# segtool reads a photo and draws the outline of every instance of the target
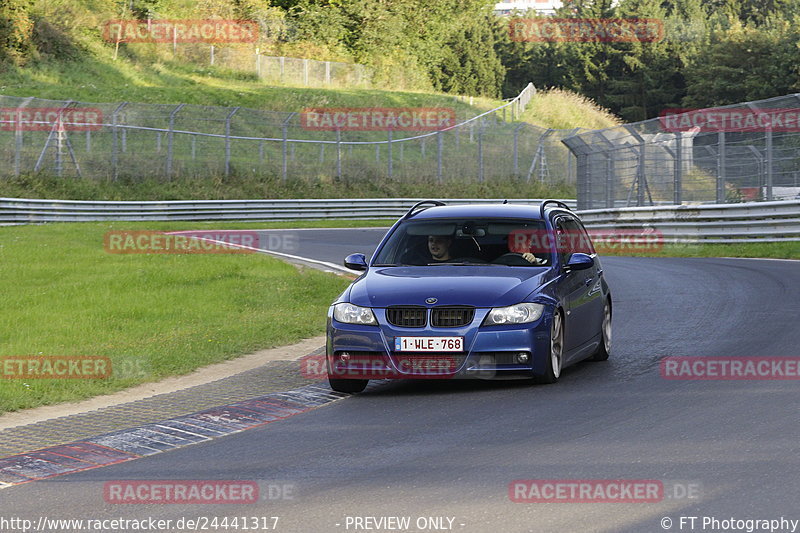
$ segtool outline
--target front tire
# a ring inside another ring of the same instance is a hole
[[[556,310],[553,316],[550,331],[550,348],[547,360],[546,369],[546,373],[537,379],[538,383],[551,384],[557,382],[561,373],[563,362],[563,319],[560,311]]]
[[[612,343],[612,320],[611,303],[609,299],[607,299],[604,305],[603,316],[603,320],[601,328],[601,342],[597,350],[590,360],[594,361],[604,361],[608,359],[610,354]]]
[[[369,381],[365,379],[340,379],[328,378],[329,384],[334,391],[344,393],[360,393],[365,389]]]

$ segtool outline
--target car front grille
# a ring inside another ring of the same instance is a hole
[[[396,326],[403,327],[424,327],[426,324],[426,308],[422,307],[391,307],[386,309],[386,316],[389,323]]]
[[[432,310],[431,322],[434,327],[440,327],[444,328],[455,327],[462,327],[470,324],[473,320],[475,312],[475,308],[463,307],[437,307]]]

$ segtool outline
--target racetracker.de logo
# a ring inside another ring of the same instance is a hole
[[[364,107],[366,108],[305,108],[300,115],[301,128],[308,130],[317,131],[438,131],[453,127],[456,123],[455,111],[451,108],[429,108],[423,107],[409,108]]]
[[[18,108],[0,108],[0,131],[50,131],[54,128],[65,131],[96,131],[101,129],[103,125],[103,115],[102,110],[95,108],[64,108],[54,107],[32,108]]]
[[[154,231],[123,231],[108,231],[104,238],[104,248],[107,253],[120,254],[221,254],[254,253],[261,243],[257,232],[236,230],[230,231],[205,231],[173,233],[166,233]]]
[[[562,479],[558,480],[536,480],[513,480],[508,487],[509,499],[515,503],[655,503],[664,500],[664,487],[662,481],[656,480],[597,479],[591,480]]]
[[[113,504],[251,504],[259,501],[259,484],[253,481],[211,480],[138,480],[136,481],[109,481],[104,484],[104,499],[106,503]]]
[[[101,379],[108,378],[112,372],[112,363],[108,357],[100,356],[11,356],[7,357],[0,357],[0,379]]]
[[[660,359],[660,373],[662,378],[670,380],[800,380],[800,358],[794,357],[754,357],[750,356],[734,357],[697,357],[673,356]]]
[[[208,19],[190,20],[111,20],[105,23],[103,30],[103,39],[108,42],[143,43],[253,43],[257,41],[259,33],[259,26],[257,22],[242,20]]]
[[[663,248],[664,241],[662,232],[649,228],[639,230],[594,230],[590,229],[585,233],[573,230],[559,231],[531,229],[520,229],[510,232],[508,240],[508,250],[513,253],[523,253],[546,254],[555,251],[559,253],[571,253],[578,252],[590,254],[596,250],[602,253],[607,253],[615,251],[633,253],[657,252]]]
[[[767,108],[741,109],[707,108],[705,109],[666,109],[661,112],[659,118],[662,128],[666,131],[673,132],[684,132],[688,131],[703,132],[761,132],[770,130],[774,132],[800,132],[800,108],[779,108],[771,109]]]
[[[533,42],[657,42],[664,38],[664,30],[663,21],[656,19],[580,18],[517,18],[509,21],[509,33],[512,41]]]

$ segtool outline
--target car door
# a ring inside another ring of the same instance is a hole
[[[567,275],[574,290],[570,294],[569,320],[573,334],[574,348],[586,343],[600,332],[603,311],[602,284],[598,261],[589,269],[570,271]],[[579,252],[588,254],[596,258],[596,254],[586,231],[576,218],[565,216],[561,224],[567,232],[570,254]]]
[[[564,345],[565,355],[568,360],[571,354],[582,342],[584,336],[579,319],[580,315],[579,304],[585,291],[584,278],[581,271],[570,271],[564,267],[573,253],[566,216],[559,216],[553,222],[560,274],[559,291],[562,296],[564,308]]]

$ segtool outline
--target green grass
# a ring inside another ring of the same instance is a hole
[[[102,224],[69,224],[0,228],[0,293],[4,294],[0,314],[0,356],[49,355],[87,355],[108,357],[120,372],[105,380],[64,379],[60,380],[0,380],[0,412],[86,398],[170,376],[184,374],[202,366],[232,358],[264,348],[285,345],[323,333],[327,306],[349,282],[344,278],[309,270],[298,271],[295,267],[261,254],[235,255],[117,255],[104,252],[103,235],[111,229],[178,229],[210,227],[206,224],[174,224],[110,223]]]
[[[571,129],[577,127],[591,129],[601,129],[616,126],[622,123],[620,119],[591,100],[578,94],[569,91],[556,89],[538,91],[524,112],[521,120],[546,128],[561,129]]]
[[[210,199],[209,200],[274,198],[352,198],[403,197],[418,198],[447,196],[451,197],[500,198],[575,198],[574,185],[563,183],[544,185],[535,181],[530,183],[512,178],[477,183],[473,180],[449,178],[444,186],[436,184],[434,180],[375,180],[368,177],[346,178],[341,182],[326,180],[288,180],[285,184],[275,177],[233,177],[207,176],[177,178],[169,182],[155,179],[123,179],[118,182],[58,178],[45,175],[24,175],[17,178],[0,178],[0,197],[93,200],[99,199],[125,201]]]

